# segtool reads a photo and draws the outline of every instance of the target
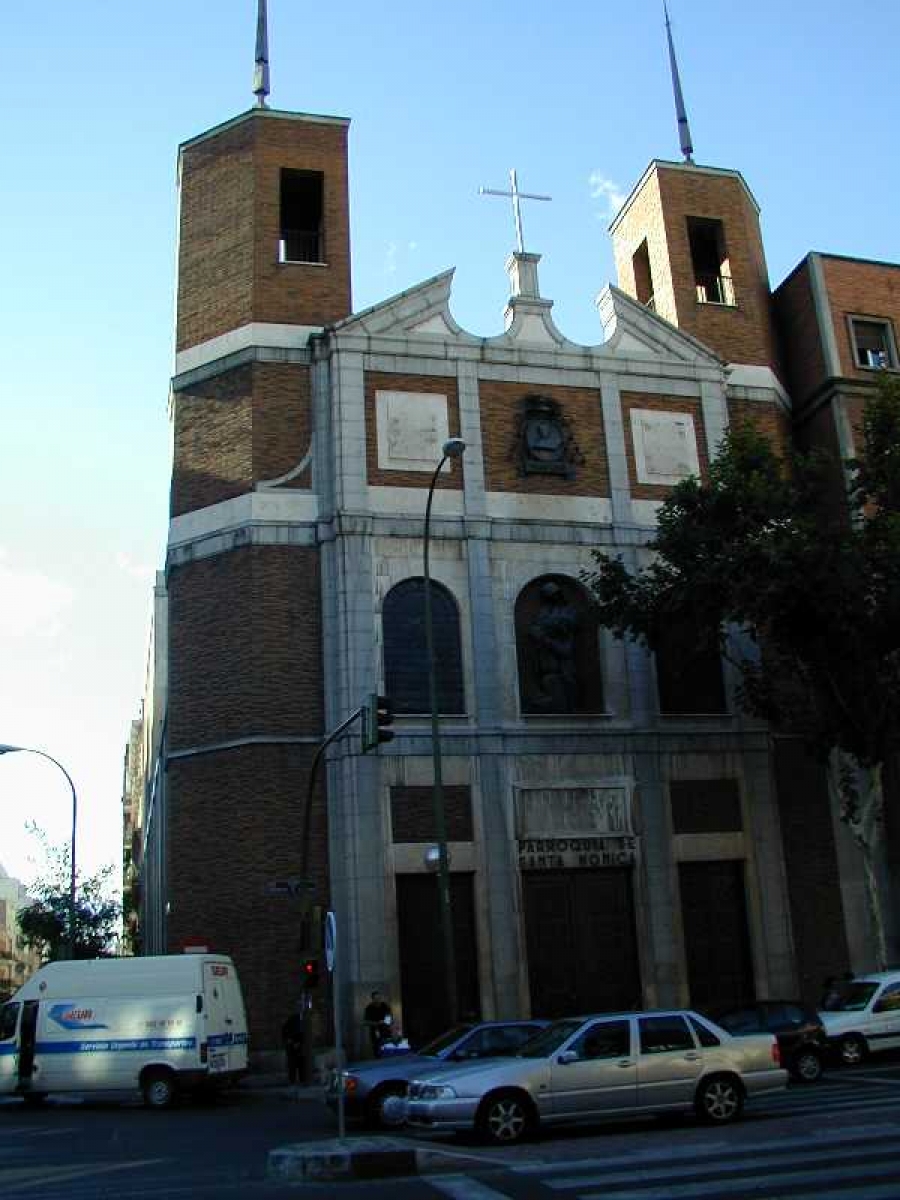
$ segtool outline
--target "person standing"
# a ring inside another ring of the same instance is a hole
[[[379,1054],[381,1047],[390,1036],[393,1019],[391,1008],[378,990],[371,991],[370,1003],[366,1005],[363,1016],[363,1024],[368,1028],[372,1053],[376,1058]]]
[[[302,1082],[303,1066],[304,1038],[304,1001],[297,1001],[296,1009],[288,1016],[282,1027],[282,1042],[284,1047],[288,1080],[290,1084]]]

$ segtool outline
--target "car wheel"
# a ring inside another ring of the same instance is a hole
[[[737,1119],[743,1110],[744,1097],[743,1090],[737,1079],[729,1076],[716,1076],[702,1082],[696,1096],[695,1107],[699,1117],[705,1122],[713,1124],[724,1124]]]
[[[28,1092],[23,1094],[23,1100],[26,1107],[31,1108],[40,1108],[45,1104],[47,1097],[46,1093],[34,1092]]]
[[[818,1081],[821,1077],[823,1068],[820,1055],[815,1050],[800,1050],[793,1061],[791,1070],[794,1077],[801,1082],[810,1083]]]
[[[147,1072],[142,1081],[142,1090],[145,1106],[156,1109],[166,1109],[173,1105],[177,1092],[177,1087],[174,1075],[170,1071],[162,1070],[155,1070]]]
[[[838,1051],[841,1062],[845,1065],[855,1065],[860,1063],[865,1059],[868,1050],[866,1042],[859,1034],[848,1034],[840,1039],[838,1043]]]
[[[482,1137],[496,1144],[509,1145],[520,1142],[534,1130],[536,1123],[534,1111],[530,1103],[522,1094],[513,1092],[498,1092],[485,1098],[480,1107],[476,1119],[476,1129]]]
[[[400,1083],[387,1085],[381,1088],[370,1097],[368,1104],[368,1111],[370,1122],[376,1129],[396,1129],[404,1123],[405,1117],[402,1105],[397,1102],[406,1095],[406,1087]]]

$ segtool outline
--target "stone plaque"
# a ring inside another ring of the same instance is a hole
[[[630,866],[638,861],[638,838],[632,835],[618,837],[548,838],[518,839],[518,857],[520,870],[529,871]]]
[[[520,842],[531,839],[590,838],[622,837],[633,834],[630,780],[622,779],[595,786],[588,785],[516,787],[516,834]]]
[[[672,486],[689,475],[700,475],[693,416],[689,413],[634,409],[630,411],[637,477],[639,483]]]
[[[378,390],[376,394],[376,408],[378,463],[380,469],[427,472],[433,471],[442,457],[442,448],[449,435],[447,397],[441,394]]]

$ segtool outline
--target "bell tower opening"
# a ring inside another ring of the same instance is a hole
[[[319,171],[282,168],[280,174],[280,216],[279,261],[283,263],[297,262],[306,263],[325,263],[323,216],[324,174]]]
[[[690,253],[698,303],[735,306],[734,287],[725,242],[723,222],[717,219],[687,216],[687,224]]]

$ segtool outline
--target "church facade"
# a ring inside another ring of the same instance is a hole
[[[619,281],[597,297],[602,343],[587,348],[565,339],[539,286],[539,256],[520,248],[507,259],[510,292],[503,333],[478,339],[450,315],[452,271],[358,313],[350,301],[347,121],[257,108],[182,145],[179,158],[180,206],[176,367],[170,391],[174,444],[169,544],[151,662],[164,663],[165,697],[154,687],[153,733],[131,741],[149,748],[132,781],[126,842],[137,884],[142,952],[171,952],[201,944],[233,954],[243,978],[255,1047],[276,1046],[280,1023],[301,991],[300,959],[319,947],[306,915],[308,900],[335,913],[346,1039],[353,1045],[370,990],[385,992],[413,1042],[440,1031],[442,963],[432,800],[435,766],[423,609],[423,521],[431,480],[449,437],[466,445],[435,479],[429,545],[441,752],[459,1011],[463,1016],[547,1016],[632,1006],[732,1003],[750,996],[814,996],[825,975],[871,962],[858,856],[832,805],[822,772],[799,748],[741,712],[727,664],[652,655],[597,626],[583,580],[597,549],[643,564],[659,503],[680,477],[703,473],[730,423],[750,420],[781,445],[800,435],[852,452],[863,397],[876,369],[897,367],[898,267],[810,255],[773,295],[769,284],[755,199],[738,171],[652,161],[611,226]],[[374,693],[390,697],[395,739],[364,754],[357,723],[333,743],[311,788],[316,749]],[[328,1040],[320,988],[319,1039]]]

